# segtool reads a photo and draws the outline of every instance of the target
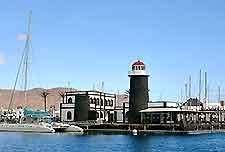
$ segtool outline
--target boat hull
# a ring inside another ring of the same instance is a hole
[[[55,131],[52,127],[44,126],[45,125],[33,124],[0,124],[0,131],[9,132],[29,132],[44,133],[54,133]]]

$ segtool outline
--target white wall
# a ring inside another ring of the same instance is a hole
[[[62,109],[61,112],[61,120],[64,121],[73,121],[74,119],[74,109]],[[67,113],[69,110],[72,114],[71,120],[67,120]]]

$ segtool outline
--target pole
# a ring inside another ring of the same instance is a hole
[[[221,94],[220,93],[221,89],[219,85],[218,88],[218,122],[220,122],[220,105],[219,107],[220,103],[220,96]]]
[[[191,76],[189,76],[189,98],[191,98]]]
[[[221,93],[220,95],[221,91],[221,88],[222,87],[218,86],[218,102],[220,102],[221,97]]]
[[[200,68],[199,79],[199,104],[201,102],[201,74],[202,72]],[[198,109],[198,104],[196,104],[196,112]],[[199,105],[199,106],[200,106],[201,105]]]
[[[199,77],[200,75],[199,80],[199,101],[201,101],[201,74],[202,72],[200,68],[200,72],[199,75],[200,73]]]
[[[25,107],[29,106],[28,105],[27,89],[28,85],[28,76],[29,60],[29,52],[30,48],[31,32],[31,21],[32,13],[30,10],[29,20],[28,27],[28,31],[27,35],[25,53],[24,68],[25,72],[24,70],[25,73],[24,74],[25,79],[24,88],[24,93]]]
[[[185,97],[186,99],[185,98],[186,102],[188,98],[188,93],[187,92],[188,88],[188,84],[186,82],[185,85]]]
[[[205,98],[204,102],[205,106],[205,110],[207,107],[207,96],[208,92],[207,87],[208,86],[207,81],[207,72],[205,72]]]

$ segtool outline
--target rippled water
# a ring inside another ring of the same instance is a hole
[[[12,133],[0,132],[0,151],[2,152],[6,151],[31,152],[31,151],[38,152],[58,152],[91,151],[129,151],[149,151],[153,152],[168,151],[174,152],[172,151],[202,152],[209,151],[225,151],[225,134],[208,134],[200,135],[174,136],[170,135],[150,136],[143,136],[121,135],[84,135],[62,134],[44,134],[22,133]]]

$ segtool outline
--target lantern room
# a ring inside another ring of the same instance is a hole
[[[132,70],[128,72],[130,73],[128,74],[129,76],[136,75],[144,75],[148,76],[146,69],[146,67],[144,63],[141,61],[139,60],[135,62],[132,64]]]

